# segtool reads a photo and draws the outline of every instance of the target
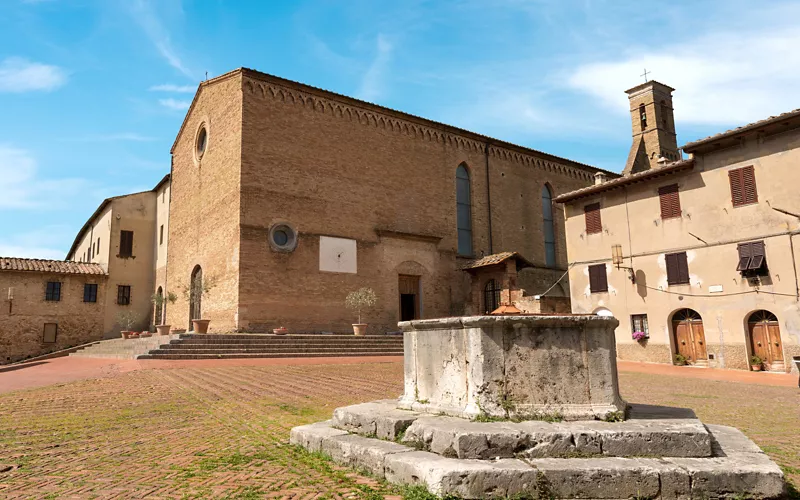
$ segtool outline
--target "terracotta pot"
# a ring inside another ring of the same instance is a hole
[[[171,325],[157,325],[156,328],[158,335],[169,335],[170,331]]]
[[[152,333],[148,331],[149,332],[141,332],[140,334],[140,338],[147,338],[152,337]]]
[[[129,331],[123,331],[125,330],[121,331],[121,335],[123,339],[128,339],[130,336],[131,332]]]
[[[282,328],[277,328],[273,329],[273,333],[277,335],[284,335],[288,333],[288,329],[281,327]]]
[[[139,333],[135,332],[130,332],[128,338],[132,339],[136,339],[139,338]]]
[[[362,336],[365,335],[368,324],[353,324],[354,335],[358,336]]]
[[[193,319],[192,321],[194,333],[203,334],[207,333],[210,320],[197,319]]]
[[[762,365],[751,365],[752,372],[753,371],[762,371]]]

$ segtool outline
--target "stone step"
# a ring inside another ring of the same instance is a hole
[[[313,348],[320,347],[363,348],[369,347],[390,348],[403,348],[402,344],[362,343],[343,343],[339,342],[323,343],[318,342],[308,343],[206,343],[178,343],[162,344],[162,348],[167,349],[198,349],[219,348],[223,349],[236,348],[282,348],[309,347]]]
[[[307,352],[271,353],[246,353],[218,354],[143,354],[138,356],[137,359],[156,359],[179,360],[210,359],[235,359],[258,358],[297,358],[320,357],[347,357],[370,356],[403,356],[403,351],[385,351],[365,353],[359,353],[348,351],[324,352],[323,353]]]
[[[316,347],[300,346],[256,348],[247,348],[240,346],[235,346],[228,348],[194,348],[190,349],[174,348],[170,349],[160,348],[149,350],[150,354],[225,354],[241,352],[242,353],[277,353],[290,352],[294,353],[303,352],[347,352],[358,353],[385,352],[389,351],[403,353],[402,349],[388,349],[384,347],[368,347],[350,348],[344,349],[340,347]]]
[[[391,339],[373,338],[353,337],[349,338],[345,337],[329,338],[286,338],[276,337],[274,338],[246,339],[215,338],[213,339],[189,338],[182,338],[171,341],[172,343],[191,344],[211,344],[222,343],[249,344],[253,343],[260,344],[276,344],[285,343],[289,344],[322,343],[357,344],[367,343],[370,344],[380,344],[403,345],[403,339]]]
[[[202,339],[235,339],[239,340],[254,339],[327,339],[331,338],[340,339],[368,339],[372,340],[377,339],[393,340],[398,339],[402,341],[403,335],[368,335],[362,336],[334,334],[289,334],[285,335],[265,334],[190,334],[184,333],[179,335],[183,339],[187,338]]]

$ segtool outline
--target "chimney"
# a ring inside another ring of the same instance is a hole
[[[597,171],[594,175],[595,180],[594,185],[599,185],[605,183],[607,180],[607,174],[604,172]]]

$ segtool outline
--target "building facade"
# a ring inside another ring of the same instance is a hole
[[[266,331],[283,325],[293,331],[349,332],[356,317],[343,306],[347,292],[363,287],[374,288],[380,304],[366,316],[372,334],[396,330],[398,320],[437,317],[474,312],[470,276],[460,269],[471,259],[505,251],[516,251],[532,264],[519,272],[519,287],[532,295],[547,289],[563,274],[567,266],[563,217],[553,215],[553,197],[592,184],[596,168],[252,70],[240,69],[201,84],[173,145],[165,288],[178,294],[177,303],[167,306],[166,321],[175,328],[189,328],[191,318],[211,319],[211,331]],[[550,293],[569,295],[563,287]]]
[[[98,264],[108,275],[108,291],[105,295],[103,329],[106,338],[117,337],[127,319],[132,320],[131,330],[140,331],[148,329],[158,319],[151,298],[160,286],[164,291],[165,281],[166,241],[168,236],[169,176],[165,176],[153,190],[105,199],[78,233],[65,260],[82,263]]]
[[[800,293],[797,265],[800,253],[795,237],[800,231],[800,200],[792,183],[800,157],[800,111],[791,112],[682,146],[687,159],[672,156],[674,131],[671,102],[663,97],[673,89],[654,81],[630,90],[634,141],[624,177],[609,180],[598,174],[595,185],[556,197],[564,205],[569,261],[570,292],[573,312],[612,314],[621,321],[617,332],[618,356],[622,359],[667,363],[675,362],[722,368],[750,369],[753,355],[761,359],[764,370],[789,371],[792,357],[800,354]],[[668,116],[652,115],[651,110],[662,111]],[[644,155],[642,144],[649,143]]]
[[[9,363],[102,339],[103,333],[107,275],[101,265],[94,264],[32,259],[0,258],[0,364]]]

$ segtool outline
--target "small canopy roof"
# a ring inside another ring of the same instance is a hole
[[[470,272],[486,267],[501,264],[510,259],[516,260],[517,270],[520,270],[527,267],[533,267],[533,264],[516,252],[504,252],[490,255],[474,260],[468,262],[461,267],[462,270]]]

